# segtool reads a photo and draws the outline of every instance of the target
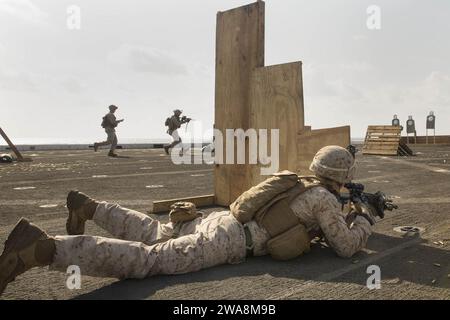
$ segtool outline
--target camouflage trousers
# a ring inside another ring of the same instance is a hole
[[[171,223],[163,224],[139,212],[120,207],[119,205],[102,202],[98,206],[93,218],[94,222],[115,237],[114,239],[94,236],[56,236],[56,253],[50,269],[65,272],[70,265],[77,265],[83,275],[102,277],[110,277],[122,279],[129,278],[143,278],[158,274],[183,274],[226,263],[233,264],[245,261],[246,252],[244,228],[228,211],[211,213],[207,218],[199,218],[183,224],[178,228]]]
[[[98,142],[97,145],[100,146],[105,146],[109,145],[111,146],[110,149],[111,152],[114,152],[117,146],[118,142],[118,140],[115,129],[113,128],[105,128],[105,131],[107,135],[107,140],[103,142]]]

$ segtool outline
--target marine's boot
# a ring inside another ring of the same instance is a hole
[[[110,157],[118,157],[118,155],[111,151],[108,153],[109,158]]]
[[[164,146],[165,153],[168,155],[169,155],[169,146]]]
[[[66,230],[69,235],[80,235],[84,234],[85,226],[85,222],[92,219],[97,207],[98,202],[84,194],[75,190],[69,192],[67,199],[67,206],[69,214],[66,224]]]
[[[97,152],[99,147],[98,143],[94,143],[94,152]]]
[[[45,266],[51,264],[53,260],[56,251],[54,239],[49,236],[45,232],[35,225],[30,223],[26,218],[21,218],[9,235],[5,243],[3,252],[0,258],[0,296],[8,284],[15,280],[16,276],[21,274],[32,268],[40,266]]]

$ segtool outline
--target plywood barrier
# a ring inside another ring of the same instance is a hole
[[[264,65],[264,25],[265,5],[263,1],[237,8],[224,12],[219,12],[217,16],[216,45],[216,75],[215,98],[215,128],[221,131],[225,137],[225,129],[242,129],[247,130],[249,126],[250,85],[253,70]],[[251,180],[248,165],[218,164],[215,168],[215,192],[218,205],[228,205],[239,196],[242,190],[248,189]],[[224,155],[226,146],[224,142]]]
[[[285,170],[296,171],[298,164],[297,152],[299,145],[294,136],[303,130],[304,124],[303,92],[302,87],[302,66],[301,62],[295,62],[293,63],[285,64],[255,69],[252,78],[250,100],[250,116],[249,121],[250,127],[256,129],[279,130],[279,168]],[[261,174],[261,165],[250,165],[249,187],[256,185],[268,177]],[[269,138],[267,150],[271,150],[271,144]]]
[[[300,174],[312,174],[309,170],[310,163],[314,156],[322,147],[330,145],[337,145],[343,147],[347,147],[351,142],[351,131],[350,126],[345,126],[341,127],[313,130],[309,129],[302,132],[298,135],[298,163],[297,172]]]

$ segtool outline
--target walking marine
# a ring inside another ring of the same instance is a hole
[[[111,203],[97,201],[78,191],[71,191],[67,198],[68,217],[66,227],[68,235],[51,236],[37,226],[24,219],[20,220],[7,238],[0,260],[0,293],[18,276],[34,267],[49,266],[50,270],[65,271],[70,264],[79,266],[83,275],[100,277],[131,278],[140,279],[160,274],[183,274],[227,263],[234,264],[244,262],[249,256],[260,256],[270,254],[274,259],[285,260],[298,257],[310,251],[310,241],[320,234],[340,257],[350,257],[365,247],[375,220],[375,210],[370,204],[362,202],[347,213],[343,212],[343,207],[340,198],[340,191],[344,184],[352,180],[355,170],[355,159],[346,149],[335,146],[327,146],[317,153],[310,167],[315,176],[301,177],[287,171],[278,173],[244,193],[226,211],[214,212],[203,218],[192,203],[178,203],[172,207],[169,223],[163,224],[142,213]],[[112,238],[84,235],[85,223],[90,220],[111,234]]]

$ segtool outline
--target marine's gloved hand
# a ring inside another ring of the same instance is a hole
[[[352,205],[352,211],[347,215],[346,220],[347,224],[351,224],[356,218],[356,217],[360,216],[364,218],[372,225],[376,224],[375,215],[376,217],[375,209],[370,205],[369,205],[361,203],[356,206]]]
[[[197,212],[195,204],[188,202],[177,202],[171,206],[171,210],[169,214],[170,221],[175,224],[175,223],[191,221],[201,216],[202,214],[198,212]]]

